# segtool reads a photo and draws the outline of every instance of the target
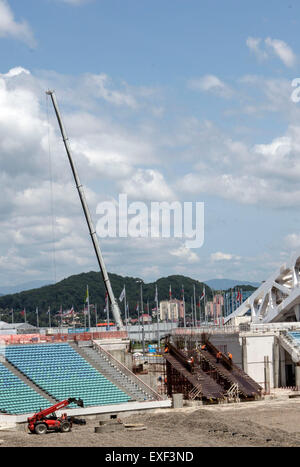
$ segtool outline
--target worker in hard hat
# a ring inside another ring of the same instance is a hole
[[[194,358],[195,357],[191,356],[188,362],[190,363],[190,371],[193,372],[194,368]]]
[[[220,363],[219,362],[222,356],[222,354],[219,350],[216,355],[216,363]]]

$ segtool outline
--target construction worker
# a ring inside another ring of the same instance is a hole
[[[221,356],[222,358],[222,354],[219,350],[216,355],[216,363],[219,363]]]
[[[229,352],[227,352],[227,356],[229,360],[230,364],[231,366],[232,364],[232,354]]]
[[[188,362],[190,363],[190,371],[193,372],[194,366],[194,358],[195,357],[191,356]]]
[[[204,343],[201,347],[201,350],[207,350],[207,348],[205,344]]]
[[[169,349],[167,344],[164,349],[164,352],[167,353],[168,353]]]

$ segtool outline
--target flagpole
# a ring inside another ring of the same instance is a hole
[[[88,308],[88,327],[90,331],[91,325],[90,314],[90,310],[89,295],[89,288],[87,284],[87,302],[88,306],[87,304]]]
[[[51,328],[51,309],[49,305],[48,309],[49,321],[49,328]]]
[[[138,315],[138,330],[139,342],[141,342],[140,326],[140,314],[139,305],[139,301],[137,304],[138,309],[137,307]]]
[[[127,305],[126,292],[125,283],[124,285],[124,294],[125,292],[124,299],[124,309],[125,321],[125,325],[126,333],[128,328],[127,325],[128,327],[127,318]]]
[[[184,319],[184,328],[186,328],[186,317],[185,302],[184,291],[184,287],[182,284],[182,293],[183,303]]]
[[[95,309],[94,307],[95,311],[95,326],[97,330],[97,304],[95,304]]]
[[[26,315],[26,308],[24,308],[24,318],[25,322],[24,320],[25,324],[27,322]]]
[[[204,285],[204,308],[205,320],[205,324],[207,324],[207,318],[206,303],[206,290]]]
[[[14,310],[12,307],[12,325],[14,322]]]
[[[142,340],[143,352],[143,356],[145,356],[145,342],[144,325],[144,316],[143,301],[143,297],[142,280],[140,285],[141,289],[141,304],[142,322]]]
[[[36,307],[36,314],[37,324],[37,328],[39,328],[39,320],[38,307]]]
[[[195,323],[195,327],[197,327],[197,313],[196,300],[195,287],[195,283],[193,286],[194,295],[193,293],[194,303],[194,313]]]
[[[159,319],[158,302],[158,296],[157,283],[156,286],[156,290],[155,299],[156,305],[157,321],[157,338],[158,352],[160,348],[160,341],[159,324]]]
[[[106,295],[106,304],[107,320],[107,328],[109,332],[110,328],[110,324],[109,320],[110,322],[109,315],[109,297],[107,293]]]

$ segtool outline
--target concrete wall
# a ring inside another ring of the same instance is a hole
[[[273,369],[274,362],[273,355],[274,335],[263,335],[259,336],[250,336],[246,337],[247,353],[247,363],[248,369],[247,374],[262,386],[264,387],[265,379],[265,370],[264,357],[267,356],[269,360],[270,380],[270,387],[273,388],[274,386],[274,367]]]

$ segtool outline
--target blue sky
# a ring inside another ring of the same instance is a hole
[[[250,2],[230,1],[128,0],[0,0],[0,149],[2,197],[0,204],[0,282],[4,285],[38,279],[57,280],[75,273],[98,269],[51,106],[45,96],[45,89],[55,89],[80,175],[86,189],[93,220],[97,222],[96,207],[99,202],[118,198],[119,193],[127,193],[130,201],[188,201],[205,203],[205,240],[202,248],[188,250],[179,239],[101,239],[101,246],[109,271],[139,277],[148,282],[169,274],[184,274],[200,280],[221,277],[258,281],[263,280],[300,249],[299,215],[300,197],[300,103],[291,100],[293,79],[300,77],[300,51],[298,37],[300,19],[300,5],[294,1]]]

